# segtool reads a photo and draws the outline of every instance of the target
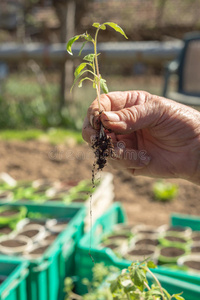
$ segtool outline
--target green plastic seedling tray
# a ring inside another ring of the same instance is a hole
[[[67,206],[63,204],[56,205],[52,204],[47,205],[27,204],[22,203],[27,207],[27,212],[37,212],[50,215],[55,218],[66,218],[70,220],[65,230],[58,236],[54,242],[39,259],[31,260],[29,266],[29,275],[27,279],[27,290],[28,300],[59,300],[64,299],[64,294],[63,290],[65,277],[73,275],[74,271],[75,255],[75,250],[77,242],[81,237],[83,233],[85,212],[85,208],[75,205]],[[15,256],[5,257],[21,261],[26,261],[25,259]],[[11,206],[20,206],[16,203]]]
[[[28,270],[28,263],[26,262],[21,262],[13,260],[10,263],[9,260],[3,256],[0,256],[0,278],[5,280],[0,284],[0,300],[28,300],[26,290],[26,279],[28,275],[29,271]]]
[[[159,268],[154,271],[157,273],[174,278],[185,281],[191,283],[199,285],[199,291],[200,289],[200,275],[187,272],[179,270],[173,270],[169,268],[165,267],[157,267]],[[200,217],[196,216],[179,214],[172,214],[170,220],[171,225],[173,226],[177,226],[190,227],[192,230],[196,231],[200,231]],[[199,298],[200,300],[200,295]]]
[[[97,263],[102,262],[107,266],[112,265],[117,267],[121,269],[127,268],[131,263],[130,261],[118,258],[111,249],[107,248],[102,249],[98,249],[97,247],[103,235],[112,231],[113,225],[119,223],[123,223],[126,221],[126,217],[124,211],[120,203],[115,203],[111,208],[111,209],[98,219],[90,232],[86,233],[79,243],[78,243],[76,259],[76,274],[80,279],[77,283],[77,292],[81,294],[86,291],[80,280],[85,277],[91,280],[92,276],[92,268],[94,264],[93,260]],[[176,288],[179,290],[179,285],[182,289],[182,282],[185,291],[190,290],[190,284],[193,284],[197,291],[199,290],[199,297],[192,299],[199,300],[200,298],[200,290],[199,283],[200,285],[199,276],[191,275],[185,272],[180,271],[169,270],[165,268],[159,267],[152,270],[155,274],[161,275],[163,282],[167,278],[166,286],[172,285],[172,289],[175,293],[175,289],[173,289],[174,278],[178,279]],[[171,276],[173,279],[170,279]]]

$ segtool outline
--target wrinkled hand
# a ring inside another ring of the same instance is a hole
[[[101,95],[101,106],[103,111],[99,117],[98,100],[94,101],[89,108],[83,127],[83,137],[87,142],[91,144],[92,139],[99,129],[99,118],[103,124],[112,140],[115,147],[116,158],[110,159],[112,165],[121,168],[126,169],[135,175],[142,175],[146,176],[167,178],[177,177],[186,179],[200,184],[200,113],[192,108],[182,105],[171,100],[160,97],[141,91],[130,91],[126,92],[114,92]]]

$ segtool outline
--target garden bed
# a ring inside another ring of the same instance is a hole
[[[65,145],[55,146],[48,143],[36,141],[28,141],[24,142],[12,141],[8,142],[2,141],[0,143],[1,172],[7,172],[17,180],[32,180],[40,178],[47,178],[55,180],[75,180],[90,179],[93,160],[93,156],[92,152],[88,146],[84,144],[70,147]],[[197,186],[183,180],[174,179],[167,181],[177,183],[179,187],[179,193],[173,201],[169,202],[158,202],[153,200],[152,186],[156,179],[141,177],[131,177],[127,174],[121,171],[117,171],[108,166],[105,170],[114,173],[114,178],[115,200],[122,202],[127,214],[130,223],[142,223],[156,225],[161,225],[168,222],[171,212],[198,215],[200,211],[200,200],[199,202],[200,187]],[[156,218],[153,216],[156,212]]]

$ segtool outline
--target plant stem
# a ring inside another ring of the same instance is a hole
[[[162,294],[162,296],[163,300],[165,300],[164,291],[163,293],[162,287],[159,281],[156,277],[150,270],[147,266],[146,268],[147,270],[151,275],[154,279],[158,285]]]
[[[151,289],[148,284],[144,281],[144,284],[149,291],[151,291]],[[152,294],[153,299],[156,300],[154,296]]]
[[[101,112],[100,99],[100,79],[99,68],[98,64],[97,51],[97,39],[98,33],[100,29],[100,28],[101,27],[97,28],[95,36],[94,45],[95,62],[96,67],[97,81],[96,85],[97,97],[99,109],[99,112]]]

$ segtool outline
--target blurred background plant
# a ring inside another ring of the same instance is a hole
[[[158,201],[169,201],[174,200],[178,193],[178,186],[175,184],[163,180],[159,180],[155,182],[153,186],[153,191],[154,199]]]

